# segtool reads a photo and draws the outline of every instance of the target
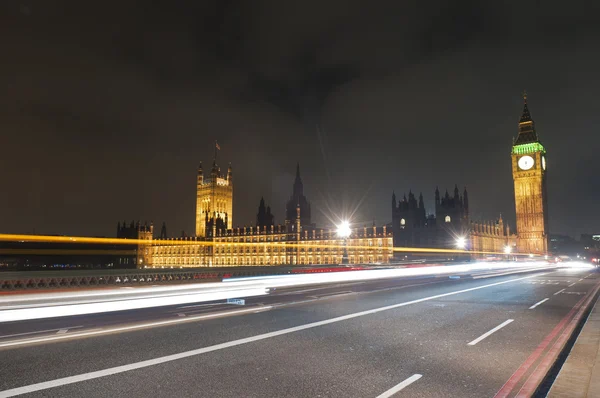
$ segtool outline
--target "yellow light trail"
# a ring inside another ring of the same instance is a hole
[[[495,255],[508,256],[503,252],[466,250],[458,249],[449,249],[414,247],[406,247],[345,245],[342,241],[338,244],[329,244],[307,243],[307,241],[291,241],[245,242],[223,241],[208,241],[191,238],[158,240],[154,239],[139,239],[109,238],[73,236],[31,235],[21,234],[0,234],[0,241],[21,242],[54,243],[85,244],[97,244],[159,246],[215,246],[224,247],[229,246],[270,247],[284,246],[292,250],[303,249],[338,249],[376,251],[387,251],[411,253],[464,254]],[[510,256],[530,256],[530,253],[511,253]],[[342,239],[323,238],[329,241]],[[228,237],[217,237],[217,239],[225,239]],[[71,252],[65,249],[65,253]]]

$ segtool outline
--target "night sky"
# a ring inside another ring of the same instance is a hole
[[[232,1],[6,1],[0,3],[0,232],[114,236],[117,221],[136,219],[167,223],[170,236],[194,232],[196,170],[200,159],[208,169],[212,161],[215,138],[221,147],[218,158],[224,172],[231,160],[234,173],[234,226],[253,223],[261,195],[272,206],[276,222],[283,222],[285,201],[290,194],[297,160],[316,223],[325,227],[335,215],[352,213],[357,225],[391,222],[391,193],[423,192],[429,212],[433,211],[433,190],[468,187],[472,219],[491,219],[501,213],[514,228],[514,210],[510,150],[522,109],[521,93],[527,89],[530,110],[539,135],[548,152],[548,186],[551,233],[577,234],[600,232],[599,183],[600,2],[592,0],[480,1],[453,0],[407,1],[258,0]]]

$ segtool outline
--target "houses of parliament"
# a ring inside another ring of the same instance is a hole
[[[285,223],[276,225],[270,208],[262,198],[258,206],[255,225],[233,228],[233,208],[234,186],[233,170],[231,164],[223,175],[215,157],[209,173],[206,177],[201,163],[198,169],[195,223],[195,237],[167,238],[165,225],[161,230],[159,239],[154,239],[154,225],[119,225],[117,237],[136,238],[149,242],[138,246],[137,267],[179,267],[265,265],[352,264],[388,263],[406,255],[404,251],[395,254],[394,248],[429,248],[456,249],[458,238],[464,241],[463,247],[475,257],[488,254],[508,252],[535,254],[547,254],[548,219],[546,181],[546,151],[539,139],[524,94],[524,107],[518,126],[518,135],[513,140],[511,156],[516,215],[516,231],[512,232],[500,216],[492,221],[472,221],[469,216],[469,197],[466,189],[441,192],[437,187],[434,192],[435,202],[434,214],[427,214],[422,193],[417,197],[411,192],[399,199],[393,192],[391,203],[392,223],[381,226],[366,226],[352,229],[349,237],[341,238],[333,228],[319,228],[311,220],[311,205],[304,193],[304,185],[297,165],[290,197],[286,204]]]

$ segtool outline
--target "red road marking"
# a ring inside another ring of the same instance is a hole
[[[536,349],[518,369],[513,374],[503,386],[496,394],[494,398],[502,398],[507,397],[519,381],[541,355],[543,352],[556,336],[563,328],[574,314],[589,297],[583,297],[570,311],[548,335],[544,339]],[[595,287],[597,288],[600,283]]]
[[[598,290],[598,284],[586,298],[586,303],[581,307],[576,315],[572,319],[568,325],[549,351],[541,361],[540,363],[529,377],[519,392],[516,397],[531,397],[542,380],[552,366],[566,342],[571,335],[589,304],[596,294]]]

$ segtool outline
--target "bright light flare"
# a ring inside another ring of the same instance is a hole
[[[459,249],[465,249],[466,245],[466,238],[464,237],[458,237],[456,240],[456,247]]]
[[[512,251],[512,247],[508,245],[504,247],[504,253],[506,254],[510,254]]]
[[[342,221],[337,227],[337,235],[342,238],[346,238],[350,236],[351,235],[351,231],[350,224],[348,221]]]

